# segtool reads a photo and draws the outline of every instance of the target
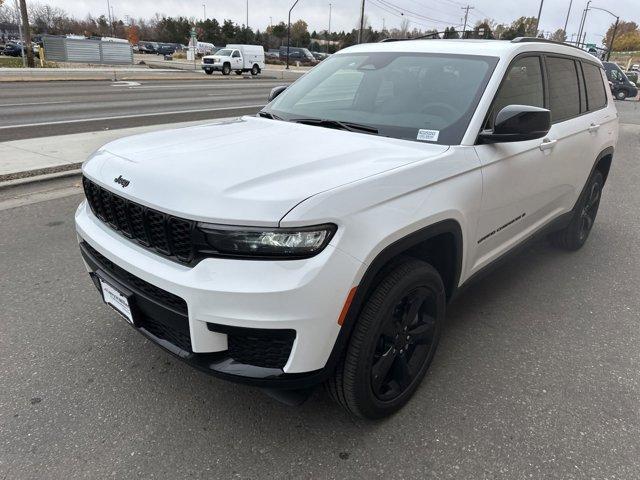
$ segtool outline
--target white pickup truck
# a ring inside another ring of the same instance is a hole
[[[212,55],[204,56],[202,60],[201,68],[209,75],[216,71],[220,71],[225,75],[229,75],[233,70],[239,76],[244,72],[249,72],[254,76],[259,74],[264,67],[265,63],[264,47],[257,45],[249,45],[231,44]]]

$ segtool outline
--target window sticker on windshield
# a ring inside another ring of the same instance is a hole
[[[439,134],[439,130],[419,129],[418,132],[417,136],[417,140],[424,141],[429,141],[434,142],[438,140]]]

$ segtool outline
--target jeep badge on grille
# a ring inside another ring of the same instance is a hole
[[[127,187],[130,183],[130,181],[122,177],[122,175],[114,179],[114,182],[120,184],[123,188]]]

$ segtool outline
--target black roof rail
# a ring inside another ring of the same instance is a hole
[[[437,36],[439,32],[438,32],[411,38],[387,38],[383,39],[378,43],[394,42],[399,41],[403,41],[433,39],[441,39]]]
[[[583,49],[575,45],[568,44],[568,43],[550,40],[542,38],[534,37],[517,37],[510,41],[513,43],[548,43],[552,44],[561,45],[574,48],[584,51]]]

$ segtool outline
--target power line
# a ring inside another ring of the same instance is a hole
[[[398,13],[396,10],[392,10],[387,7],[377,3],[377,0],[369,0],[372,4],[380,9],[385,12],[395,16],[401,19],[405,19],[409,20],[414,24],[422,27],[426,29],[432,28],[433,27],[415,20],[410,16],[403,13]]]
[[[408,14],[411,16],[425,20],[433,22],[445,24],[449,25],[452,22],[449,20],[444,20],[426,16],[398,6],[392,3],[387,0],[379,0],[377,1],[392,8],[396,10],[400,13],[404,15],[404,14]]]
[[[416,0],[409,0],[413,3],[421,7],[426,9],[427,7],[430,11],[434,11],[445,15],[452,16],[457,18],[457,14],[436,9],[430,6],[427,6],[421,3]]]

